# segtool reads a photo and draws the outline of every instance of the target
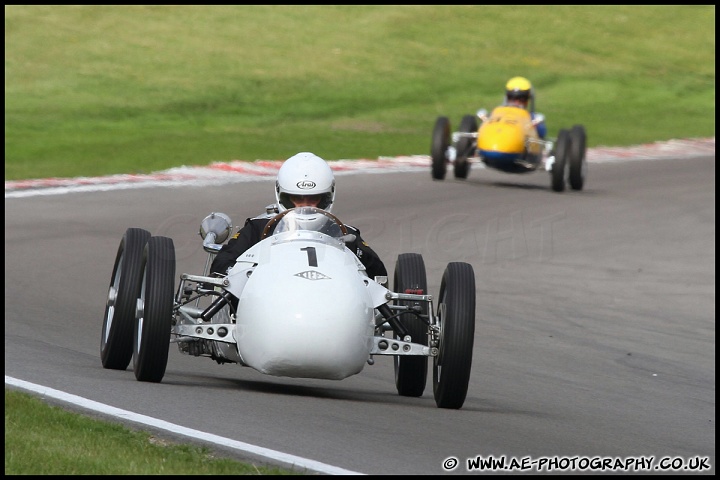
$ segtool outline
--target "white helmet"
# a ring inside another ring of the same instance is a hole
[[[296,207],[290,199],[289,195],[324,195],[317,207],[330,212],[335,196],[335,181],[333,172],[326,161],[314,154],[307,152],[302,152],[291,157],[284,162],[279,170],[275,189],[279,212]]]

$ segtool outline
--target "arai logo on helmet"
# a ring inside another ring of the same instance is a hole
[[[308,180],[304,180],[297,183],[297,187],[300,189],[312,189],[316,187],[316,183],[312,181]]]

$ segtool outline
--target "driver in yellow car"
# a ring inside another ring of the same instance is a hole
[[[510,79],[505,86],[505,97],[503,105],[508,106],[513,106],[527,110],[530,114],[533,121],[539,115],[534,112],[534,90],[530,81],[523,77],[518,76]],[[548,132],[544,119],[535,126],[539,137],[544,140]]]

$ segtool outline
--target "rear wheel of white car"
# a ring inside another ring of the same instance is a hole
[[[448,159],[447,158],[447,150],[450,145],[450,138],[451,134],[449,118],[442,116],[437,118],[433,131],[431,148],[432,170],[432,178],[438,180],[443,180],[446,175]]]
[[[586,160],[586,133],[583,125],[574,125],[570,131],[569,137],[570,143],[568,159],[569,163],[569,181],[570,187],[574,190],[582,190],[587,169]]]
[[[471,369],[474,340],[476,295],[474,270],[470,264],[462,262],[450,262],[443,275],[439,296],[438,317],[441,330],[439,352],[433,363],[433,392],[437,406],[441,408],[458,409],[462,407],[467,394]]]
[[[565,189],[565,182],[570,144],[569,130],[565,129],[561,129],[556,140],[555,145],[554,154],[555,158],[552,166],[551,175],[551,182],[552,190],[556,192],[563,192]]]
[[[142,270],[142,282],[136,310],[133,353],[133,363],[135,376],[138,381],[160,382],[166,370],[170,340],[170,334],[174,297],[173,299],[175,268],[175,251],[172,239],[160,236],[153,236],[148,241],[143,255]]]
[[[454,162],[454,177],[460,179],[466,179],[468,175],[470,164],[468,158],[472,156],[476,142],[470,138],[460,138],[457,143],[456,148],[456,158]],[[477,117],[473,115],[466,115],[462,118],[458,132],[469,133],[476,133],[478,129]]]
[[[151,236],[150,232],[139,228],[128,228],[122,238],[117,253],[108,292],[101,338],[101,359],[103,367],[109,369],[125,370],[129,364],[132,357],[133,324],[136,300],[139,295],[142,255],[147,241]]]
[[[428,361],[426,356],[414,356],[394,355],[395,379],[398,395],[418,397],[422,395],[425,389],[427,377]],[[427,294],[427,283],[425,266],[422,256],[416,253],[403,253],[398,256],[394,274],[394,292],[403,293]],[[403,314],[399,319],[405,327],[413,342],[424,345],[428,345],[428,326],[424,321],[412,314]],[[421,308],[418,314],[427,315],[427,302],[417,302]],[[396,301],[396,305],[415,306],[416,302],[406,301]],[[400,338],[396,331],[395,338]]]

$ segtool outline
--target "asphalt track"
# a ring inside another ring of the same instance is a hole
[[[171,346],[167,372],[161,384],[137,383],[131,371],[103,370],[99,357],[100,334],[106,294],[117,246],[126,227],[137,226],[174,239],[179,272],[199,273],[205,261],[197,233],[200,220],[213,210],[228,213],[237,225],[272,201],[272,176],[259,175],[252,181],[233,179],[201,184],[162,182],[137,188],[86,189],[55,185],[14,187],[6,182],[5,217],[5,385],[46,389],[45,398],[67,404],[54,393],[62,392],[125,412],[124,421],[137,426],[135,414],[181,427],[173,433],[157,432],[185,442],[184,433],[205,432],[197,441],[228,440],[221,452],[258,462],[291,463],[324,473],[405,474],[445,474],[444,462],[452,456],[460,461],[452,473],[483,473],[467,467],[467,459],[494,457],[554,467],[549,473],[568,472],[562,466],[583,465],[593,459],[625,461],[629,469],[594,470],[599,473],[658,473],[661,458],[677,459],[676,465],[691,466],[692,459],[705,459],[715,473],[715,160],[713,139],[711,153],[591,157],[586,188],[580,192],[551,193],[547,174],[509,175],[473,167],[467,180],[433,181],[423,165],[338,176],[337,217],[356,226],[384,260],[392,273],[398,253],[421,252],[426,265],[430,293],[437,294],[443,270],[450,261],[468,261],[475,269],[477,292],[476,338],[468,399],[461,410],[438,410],[432,397],[432,376],[421,398],[398,397],[394,386],[392,360],[384,357],[355,376],[338,382],[267,377],[247,368],[185,356]],[[631,462],[652,457],[645,470]],[[242,454],[238,446],[256,447]],[[279,451],[287,457],[266,457]],[[697,469],[670,472],[698,473]]]

